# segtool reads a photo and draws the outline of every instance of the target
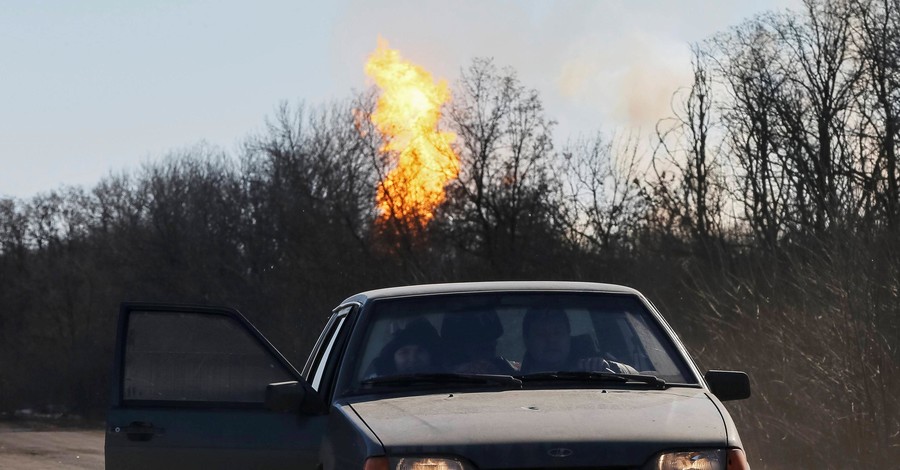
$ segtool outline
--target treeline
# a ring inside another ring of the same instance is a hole
[[[459,74],[443,124],[454,133],[462,170],[428,224],[381,217],[375,206],[376,189],[393,163],[368,117],[375,103],[373,91],[328,105],[284,105],[234,156],[204,145],[181,151],[129,174],[111,175],[92,188],[63,188],[25,200],[0,199],[0,413],[52,405],[58,410],[90,416],[101,416],[106,402],[118,303],[127,300],[228,304],[241,309],[299,368],[330,309],[347,295],[365,289],[409,283],[497,279],[565,279],[624,283],[641,289],[659,305],[704,367],[747,369],[753,380],[754,398],[728,406],[734,412],[755,468],[873,467],[900,459],[900,350],[900,203],[897,146],[900,120],[900,1],[816,1],[803,11],[759,16],[694,47],[694,83],[674,95],[672,117],[660,122],[649,146],[645,137],[600,135],[561,144],[553,139],[554,120],[545,113],[539,94],[489,60],[476,60]]]

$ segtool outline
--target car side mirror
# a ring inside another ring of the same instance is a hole
[[[712,393],[721,401],[745,399],[751,397],[751,391],[749,377],[746,373],[739,371],[710,370],[705,375],[705,379]]]
[[[295,413],[299,412],[311,414],[322,412],[325,410],[325,406],[316,392],[304,381],[288,381],[268,384],[266,388],[265,403],[265,407],[270,410],[278,412],[288,412]]]

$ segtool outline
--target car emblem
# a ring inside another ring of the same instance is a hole
[[[563,458],[571,456],[574,452],[570,449],[566,448],[553,448],[548,451],[548,455],[559,458]]]

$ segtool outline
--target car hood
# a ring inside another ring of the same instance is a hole
[[[639,466],[660,450],[726,446],[727,439],[723,415],[702,389],[672,388],[667,390],[522,390],[411,396],[357,402],[350,404],[383,444],[388,455],[419,454],[450,454],[465,457],[481,468],[511,468],[541,466],[570,467],[582,465]]]

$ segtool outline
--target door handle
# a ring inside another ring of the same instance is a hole
[[[116,433],[125,433],[128,439],[134,441],[148,441],[153,438],[154,435],[163,434],[165,429],[156,427],[151,423],[136,421],[126,426],[116,426],[112,429]]]

